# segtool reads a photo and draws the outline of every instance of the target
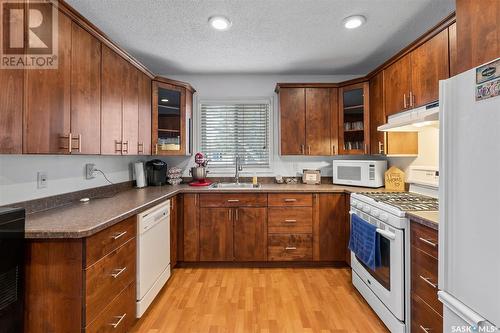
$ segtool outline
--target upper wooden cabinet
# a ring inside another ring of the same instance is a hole
[[[368,82],[365,82],[343,87],[339,89],[339,111],[338,130],[339,154],[368,154],[370,145],[369,122],[370,124],[369,107],[369,86]]]
[[[192,119],[192,102],[194,90],[190,85],[180,82],[158,77],[153,80],[152,87],[152,101],[153,105],[152,118],[152,142],[154,155],[191,155]]]
[[[124,62],[124,77],[125,79],[123,83],[124,87],[122,103],[122,141],[123,149],[122,153],[132,155],[138,155],[139,107],[139,98],[138,93],[139,83],[138,70],[127,62]]]
[[[445,29],[388,67],[384,71],[384,86],[385,114],[387,116],[427,104],[436,100],[439,98],[439,80],[449,78],[448,42],[448,29]]]
[[[18,154],[22,153],[23,119],[23,89],[24,71],[17,69],[0,69],[0,80],[1,84],[0,93],[0,153],[13,154]]]
[[[456,43],[458,58],[457,57],[456,69],[452,74],[457,74],[496,59],[500,56],[500,1],[496,0],[483,0],[479,1],[463,0],[456,0]]]
[[[330,155],[333,153],[336,142],[336,129],[333,129],[332,118],[336,116],[337,98],[337,89],[324,87],[284,87],[279,88],[280,110],[280,129],[281,155],[311,155],[315,156]],[[335,134],[335,140],[332,138]]]
[[[139,109],[138,132],[138,154],[147,155],[151,155],[151,117],[152,113],[151,102],[151,88],[152,80],[146,75],[142,73],[139,73],[138,87]]]
[[[26,108],[24,112],[24,119],[23,152],[30,154],[36,153],[53,154],[70,153],[73,142],[70,133],[70,113],[71,59],[71,44],[72,23],[68,16],[58,13],[58,69],[26,69],[26,85],[25,90]]]

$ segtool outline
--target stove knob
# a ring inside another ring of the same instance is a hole
[[[387,214],[383,213],[380,215],[380,219],[383,221],[387,221],[388,219],[388,218]]]
[[[356,206],[358,209],[362,209],[363,205],[362,203],[357,203]]]
[[[372,210],[372,214],[374,217],[378,217],[380,213],[379,212],[378,210],[374,209]]]
[[[351,206],[354,207],[356,207],[357,203],[357,201],[353,200],[351,202]]]
[[[363,206],[363,211],[366,213],[370,213],[371,209],[369,206],[365,206],[364,208]]]

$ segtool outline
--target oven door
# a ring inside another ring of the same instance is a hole
[[[403,230],[394,228],[366,214],[357,211],[354,213],[365,220],[377,225],[377,231],[380,235],[380,245],[381,249],[382,265],[374,270],[372,270],[361,262],[351,251],[351,264],[352,268],[355,272],[394,315],[400,320],[404,322],[404,238],[404,234]]]

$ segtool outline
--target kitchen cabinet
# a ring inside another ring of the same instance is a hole
[[[195,262],[200,260],[200,232],[199,225],[200,221],[199,202],[199,194],[183,194],[183,212],[182,239],[183,245],[182,256],[178,259],[188,262]]]
[[[448,29],[443,30],[391,65],[384,70],[384,85],[385,115],[389,116],[405,110],[425,105],[437,100],[439,97],[439,80],[445,79],[449,77],[448,41]]]
[[[123,145],[122,153],[133,155],[138,155],[139,108],[138,85],[138,70],[127,62],[124,61],[124,75],[122,105],[122,147]]]
[[[263,207],[256,208],[252,207],[242,207],[234,209],[234,220],[233,224],[234,228],[234,261],[267,261],[267,234],[268,230],[267,219],[267,208]]]
[[[339,154],[368,154],[370,145],[369,126],[369,86],[368,82],[364,82],[343,87],[339,89],[339,111],[338,132],[339,142],[338,140],[339,150]]]
[[[378,127],[386,123],[385,109],[384,104],[384,88],[383,83],[384,77],[384,73],[382,70],[369,81],[370,97],[370,154],[383,154],[391,156],[413,156],[418,155],[418,132],[382,132],[377,130]]]
[[[101,52],[101,43],[94,37],[73,21],[71,33],[71,82],[70,93],[71,91],[70,112],[71,154],[100,154],[101,124],[100,125],[101,111],[101,70],[100,66]]]
[[[280,109],[280,129],[281,155],[310,155],[314,156],[329,155],[333,154],[332,134],[337,131],[332,131],[332,103],[336,103],[336,89],[312,87],[284,87],[279,89]]]
[[[499,30],[500,22],[500,2],[497,0],[483,0],[479,1],[461,0],[456,0],[456,43],[458,58],[454,74],[460,73],[483,64],[494,60],[500,56],[500,34]]]
[[[200,261],[234,261],[233,244],[233,209],[227,208],[200,208],[200,216],[201,216],[199,225],[200,243]]]
[[[319,194],[314,194],[315,198],[318,202],[319,214],[317,225],[314,231],[313,238],[314,247],[317,247],[315,260],[322,261],[332,261],[341,262],[345,260],[347,250],[345,245],[349,234],[346,229],[349,218],[347,211],[348,207],[345,206],[345,195],[336,193],[321,193]]]
[[[152,143],[155,155],[191,155],[192,117],[192,102],[194,90],[191,86],[180,82],[158,77],[152,81]]]
[[[30,154],[66,154],[70,152],[73,141],[70,134],[71,58],[71,41],[72,23],[69,17],[59,11],[58,20],[58,65],[56,69],[26,69],[25,98],[23,145],[23,152]]]
[[[31,240],[27,241],[26,278],[26,332],[106,332],[112,327],[109,323],[117,323],[114,331],[123,332],[129,331],[135,322],[136,296],[136,215],[127,219],[84,239]]]
[[[138,96],[139,102],[138,109],[139,114],[138,125],[138,146],[137,150],[138,154],[143,155],[151,155],[151,134],[152,136],[151,123],[152,111],[151,104],[151,90],[152,80],[145,74],[138,72]]]
[[[458,73],[459,75],[458,64],[459,60],[458,58],[457,35],[456,23],[452,23],[448,28],[449,44],[449,57],[450,77],[457,75]]]
[[[18,69],[0,69],[0,76],[1,87],[0,92],[0,108],[1,112],[0,121],[0,154],[22,154],[23,118],[23,101],[24,95],[23,90],[24,82],[24,70]]]
[[[178,238],[179,230],[179,213],[178,208],[180,205],[180,196],[178,195],[170,198],[170,260],[171,268],[175,268],[177,264],[178,256],[179,242]]]

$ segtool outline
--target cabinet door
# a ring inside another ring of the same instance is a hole
[[[171,240],[170,247],[170,260],[171,268],[174,268],[177,264],[178,240],[178,232],[179,228],[178,219],[178,214],[179,196],[175,196],[170,199],[170,242]]]
[[[138,154],[138,135],[139,113],[138,82],[139,71],[133,66],[126,61],[124,65],[125,69],[125,80],[123,84],[124,87],[122,113],[122,141],[123,147],[122,152],[123,154],[136,155]]]
[[[71,37],[72,41],[71,56],[71,131],[73,138],[78,140],[76,147],[72,148],[72,153],[93,154],[100,154],[100,119],[101,113],[100,97],[101,85],[100,87],[101,44],[97,39],[73,22]]]
[[[384,93],[385,113],[386,117],[403,111],[409,107],[410,77],[410,55],[407,55],[402,58],[384,70]]]
[[[371,154],[384,154],[384,133],[377,130],[378,126],[382,125],[386,123],[384,107],[384,102],[383,71],[381,71],[369,81],[370,99],[370,150]]]
[[[235,208],[234,233],[234,256],[236,261],[267,261],[267,208]]]
[[[102,88],[101,107],[101,154],[106,155],[120,155],[122,151],[122,102],[124,79],[124,60],[117,54],[105,45],[102,46],[101,79]]]
[[[327,88],[306,88],[306,121],[305,125],[306,129],[306,155],[331,155],[332,151],[331,138],[331,117],[330,94],[330,90]]]
[[[1,112],[0,119],[0,154],[21,154],[22,150],[23,112],[23,89],[24,71],[20,69],[0,69],[0,108]]]
[[[456,23],[451,24],[448,29],[449,41],[449,58],[450,72],[450,76],[454,76],[458,74],[459,73],[458,68],[458,61],[457,38]]]
[[[323,261],[345,261],[346,253],[346,239],[349,235],[346,233],[347,215],[348,217],[347,208],[345,205],[345,197],[343,194],[327,193],[318,194],[319,198],[319,216],[318,227],[315,231],[314,239],[314,243],[319,242],[313,245],[319,247],[319,256],[318,260]]]
[[[338,130],[339,118],[338,88],[330,88],[330,105],[331,109],[330,113],[331,123],[331,135],[332,155],[336,155],[339,154],[339,140],[338,136],[339,134]]]
[[[281,155],[305,155],[305,117],[305,88],[282,88],[279,93],[280,105],[280,129]]]
[[[439,81],[449,77],[448,37],[448,30],[446,29],[435,36],[411,52],[411,95],[410,106],[412,108],[424,105],[439,99]]]
[[[200,234],[199,238],[200,242],[200,261],[234,261],[233,248],[233,217],[234,209],[228,208],[200,208]]]
[[[200,230],[199,207],[199,194],[184,194],[182,201],[183,208],[182,215],[183,220],[181,233],[183,237],[182,251],[178,252],[183,257],[178,259],[188,262],[195,262],[200,260],[200,253],[199,249],[200,243]]]
[[[138,143],[138,154],[147,155],[151,155],[151,111],[151,79],[147,75],[143,74],[139,74],[138,88],[139,96],[139,125],[138,132],[139,136]]]
[[[40,70],[30,69],[26,70],[26,107],[24,115],[24,153],[43,153],[48,154],[69,153],[70,146],[68,141],[70,130],[70,94],[71,72],[71,19],[59,11],[58,16],[58,69],[44,69]]]

